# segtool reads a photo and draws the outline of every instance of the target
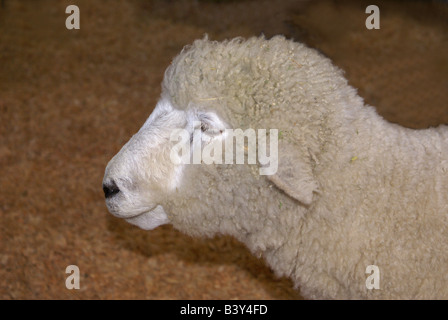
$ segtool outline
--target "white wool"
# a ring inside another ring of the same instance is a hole
[[[244,243],[254,254],[262,255],[277,275],[290,277],[306,298],[448,299],[448,130],[446,126],[421,130],[411,130],[387,122],[363,101],[331,62],[316,51],[279,36],[267,41],[263,38],[238,39],[222,42],[198,40],[181,52],[166,71],[162,86],[162,97],[151,116],[142,128],[110,162],[106,170],[104,184],[115,182],[121,191],[106,201],[112,213],[146,229],[168,222],[180,231],[196,236],[232,235]],[[278,129],[278,171],[272,176],[260,176],[258,164],[233,165],[173,164],[168,157],[174,142],[169,139],[172,130],[183,128],[192,134],[194,121],[199,121],[209,141],[223,141],[227,138],[221,134],[223,123],[229,128]],[[372,265],[377,266],[380,273],[380,289],[368,289],[366,269]]]

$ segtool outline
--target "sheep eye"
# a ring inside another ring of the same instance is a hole
[[[209,129],[207,125],[205,123],[201,123],[201,131],[204,132],[208,130]]]

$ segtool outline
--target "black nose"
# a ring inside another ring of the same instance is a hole
[[[103,185],[103,189],[105,196],[106,199],[111,197],[120,192],[120,190],[114,181],[112,180],[111,182],[106,184],[105,182]]]

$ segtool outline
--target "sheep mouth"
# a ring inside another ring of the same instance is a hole
[[[148,207],[138,210],[127,211],[125,210],[120,210],[120,207],[112,203],[106,203],[106,205],[110,213],[114,216],[118,218],[125,219],[131,219],[147,213],[149,213],[153,211],[157,208],[157,205],[152,207]]]
[[[162,206],[159,205],[152,209],[133,216],[123,218],[129,223],[135,225],[145,230],[150,230],[154,229],[159,226],[165,224],[170,223],[170,222]]]

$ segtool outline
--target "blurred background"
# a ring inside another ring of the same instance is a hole
[[[186,45],[206,34],[218,40],[240,36],[246,37],[263,34],[268,38],[280,34],[314,47],[334,61],[368,104],[373,105],[384,118],[407,127],[424,128],[448,122],[448,4],[444,1],[367,1],[184,0],[180,1],[120,0],[2,0],[0,8],[0,299],[301,299],[300,291],[294,291],[289,279],[277,278],[261,260],[253,257],[243,245],[228,237],[209,239],[192,239],[165,225],[149,233],[111,216],[106,210],[101,184],[106,163],[142,125],[158,100],[163,73],[175,55]],[[65,27],[66,7],[73,4],[80,8],[80,30],[69,30]],[[366,30],[366,6],[376,4],[380,10],[380,30]],[[67,265],[78,265],[80,272],[80,290],[68,290],[65,285]]]

